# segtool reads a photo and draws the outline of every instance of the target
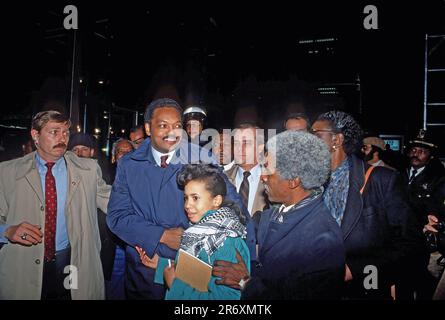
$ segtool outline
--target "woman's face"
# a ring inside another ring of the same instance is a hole
[[[188,219],[193,223],[199,222],[206,212],[210,210],[215,210],[219,208],[222,202],[222,198],[220,195],[213,197],[211,193],[206,189],[206,185],[204,181],[192,180],[185,185],[184,192],[184,207],[187,214]]]
[[[333,138],[335,134],[333,131],[329,121],[325,120],[320,120],[322,121],[317,121],[313,124],[311,129],[310,132],[315,135],[326,143],[330,152],[333,152],[334,139]]]

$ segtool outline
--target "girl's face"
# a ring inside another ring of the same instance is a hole
[[[193,223],[199,222],[206,212],[210,210],[214,210],[218,209],[221,205],[222,201],[222,196],[218,195],[214,197],[211,194],[206,188],[205,182],[196,180],[192,180],[185,185],[184,192],[184,207],[187,214],[189,220]]]

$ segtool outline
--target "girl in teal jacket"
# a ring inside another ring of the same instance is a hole
[[[225,202],[226,186],[223,178],[214,166],[201,164],[197,165],[186,165],[177,176],[178,184],[184,188],[184,207],[191,226],[184,231],[181,241],[181,249],[210,265],[216,260],[223,260],[237,264],[236,252],[239,252],[246,266],[250,269],[250,256],[248,248],[245,242],[246,232],[245,219],[238,208],[231,203]],[[240,299],[240,291],[224,285],[215,284],[216,277],[212,276],[208,284],[207,292],[201,292],[175,277],[175,264],[169,265],[169,260],[156,255],[150,260],[141,249],[137,248],[141,256],[142,262],[149,267],[156,268],[155,283],[165,284],[168,288],[165,299],[170,300],[221,300],[226,299],[235,300]]]

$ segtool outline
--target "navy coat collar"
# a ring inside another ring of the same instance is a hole
[[[144,141],[139,148],[130,154],[130,158],[137,161],[148,161],[149,163],[156,164],[155,160],[151,151],[151,140],[148,138],[144,140]]]
[[[171,178],[176,176],[177,172],[181,169],[183,164],[194,163],[201,163],[199,162],[217,164],[216,160],[210,155],[207,156],[207,152],[202,152],[203,148],[197,145],[190,144],[186,139],[182,139],[168,166],[164,170],[164,175],[161,183],[161,187],[165,185]],[[129,155],[132,160],[144,162],[145,161],[157,167],[157,165],[152,152],[151,140],[148,138],[142,143],[140,147]]]
[[[347,238],[359,220],[362,213],[363,207],[363,200],[360,191],[364,183],[365,168],[365,163],[354,155],[349,158],[350,163],[349,182],[349,188],[346,205],[345,209],[344,216],[341,226],[342,231],[344,240]]]
[[[286,236],[300,223],[309,215],[313,212],[313,208],[320,205],[323,201],[322,196],[302,208],[293,209],[283,214],[283,222],[272,221],[272,218],[279,209],[279,207],[275,207],[262,213],[263,216],[266,212],[268,214],[262,217],[259,226],[259,230],[266,230],[258,236],[260,236],[259,242],[261,246],[259,254],[261,262],[261,256],[263,256],[277,243]]]

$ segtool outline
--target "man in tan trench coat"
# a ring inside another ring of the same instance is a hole
[[[0,164],[0,299],[104,299],[104,282],[100,259],[100,242],[97,219],[97,207],[106,212],[111,187],[105,184],[102,178],[100,169],[95,160],[79,158],[67,149],[70,122],[68,118],[56,111],[45,111],[37,114],[33,119],[31,134],[38,150],[23,157]],[[58,291],[51,291],[55,285],[65,291],[63,296],[51,294]],[[57,212],[57,216],[47,214],[52,210]],[[55,277],[56,270],[60,274],[62,269],[62,277]],[[59,261],[64,261],[61,270]],[[52,173],[54,178],[47,176]]]

